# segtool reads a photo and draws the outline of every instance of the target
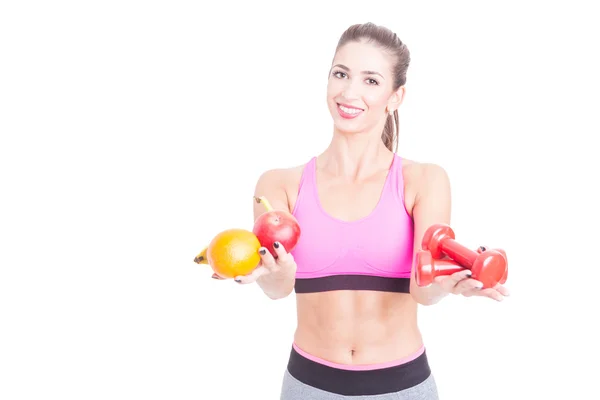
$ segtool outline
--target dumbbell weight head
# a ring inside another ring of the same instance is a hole
[[[444,255],[440,248],[440,244],[443,240],[448,239],[455,239],[455,234],[451,227],[445,224],[434,224],[429,227],[426,231],[423,237],[421,245],[421,249],[431,252],[432,257],[436,259],[441,259]]]
[[[507,261],[503,254],[496,250],[486,250],[478,255],[471,268],[473,278],[483,283],[483,288],[492,288],[502,281],[507,273]]]
[[[506,253],[504,250],[500,249],[493,249],[495,250],[502,254],[505,260],[506,267],[505,268],[504,273],[502,277],[499,282],[501,284],[505,284],[507,280],[508,269],[508,265]]]
[[[502,249],[492,249],[502,254],[505,260],[506,266],[504,270],[504,274],[503,275],[499,281],[500,284],[505,284],[507,280],[508,270],[507,256],[505,251]],[[486,246],[480,246],[476,251],[480,254],[487,250]]]
[[[427,286],[433,283],[435,276],[450,275],[456,272],[466,269],[452,260],[447,258],[441,259],[434,259],[430,251],[426,250],[420,250],[416,252],[415,259],[415,280],[418,286]]]

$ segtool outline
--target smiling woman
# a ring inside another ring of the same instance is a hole
[[[410,63],[410,54],[406,45],[400,40],[396,34],[385,28],[370,24],[352,26],[345,32],[339,40],[330,76],[339,80],[350,80],[353,84],[360,83],[356,88],[345,82],[338,82],[334,79],[330,79],[327,92],[330,111],[335,107],[341,117],[347,119],[353,119],[366,111],[370,111],[371,128],[375,126],[380,122],[382,113],[388,113],[382,135],[383,142],[390,151],[397,151],[398,137],[398,109],[404,97],[407,70]],[[365,104],[347,104],[353,97],[360,97]],[[341,60],[347,60],[348,64],[336,63]],[[380,69],[368,69],[377,65]],[[371,86],[368,90],[361,86]],[[356,96],[351,90],[357,90]],[[358,59],[362,56],[368,59]],[[353,65],[354,70],[347,65]]]
[[[450,187],[448,177],[441,166],[408,160],[398,155],[398,110],[405,96],[406,73],[410,62],[408,47],[389,29],[369,23],[350,27],[341,37],[335,52],[327,83],[327,104],[333,120],[333,135],[328,148],[302,165],[265,171],[257,181],[254,196],[269,198],[273,208],[292,212],[301,226],[302,234],[295,248],[290,253],[279,242],[274,244],[275,259],[268,249],[260,248],[261,265],[249,275],[235,278],[242,284],[256,282],[269,298],[281,299],[296,291],[297,325],[281,392],[281,400],[312,399],[331,400],[360,395],[362,399],[410,399],[433,400],[438,398],[437,388],[427,358],[417,319],[417,306],[435,304],[449,294],[478,295],[500,300],[508,293],[502,286],[481,290],[482,283],[469,277],[469,269],[436,279],[432,285],[421,287],[415,283],[413,264],[414,254],[427,228],[436,223],[450,224]],[[254,213],[255,219],[265,212],[264,207],[255,203]]]

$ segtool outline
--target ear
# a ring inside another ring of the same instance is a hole
[[[387,107],[388,112],[392,112],[398,109],[402,103],[403,102],[406,91],[406,90],[405,86],[401,86],[400,88],[393,93],[392,94],[389,99]]]

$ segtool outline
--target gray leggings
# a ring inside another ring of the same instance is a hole
[[[432,374],[422,382],[412,387],[393,393],[373,395],[345,396],[325,391],[308,385],[301,382],[292,376],[286,368],[284,376],[280,400],[338,400],[342,399],[383,400],[439,400],[436,384]]]

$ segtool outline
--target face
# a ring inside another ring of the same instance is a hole
[[[389,112],[397,109],[401,102],[404,88],[394,91],[393,86],[394,77],[392,76],[393,58],[374,45],[367,43],[357,43],[353,42],[345,45],[339,49],[333,61],[327,85],[327,104],[337,129],[346,132],[366,132],[378,127],[382,129]]]

